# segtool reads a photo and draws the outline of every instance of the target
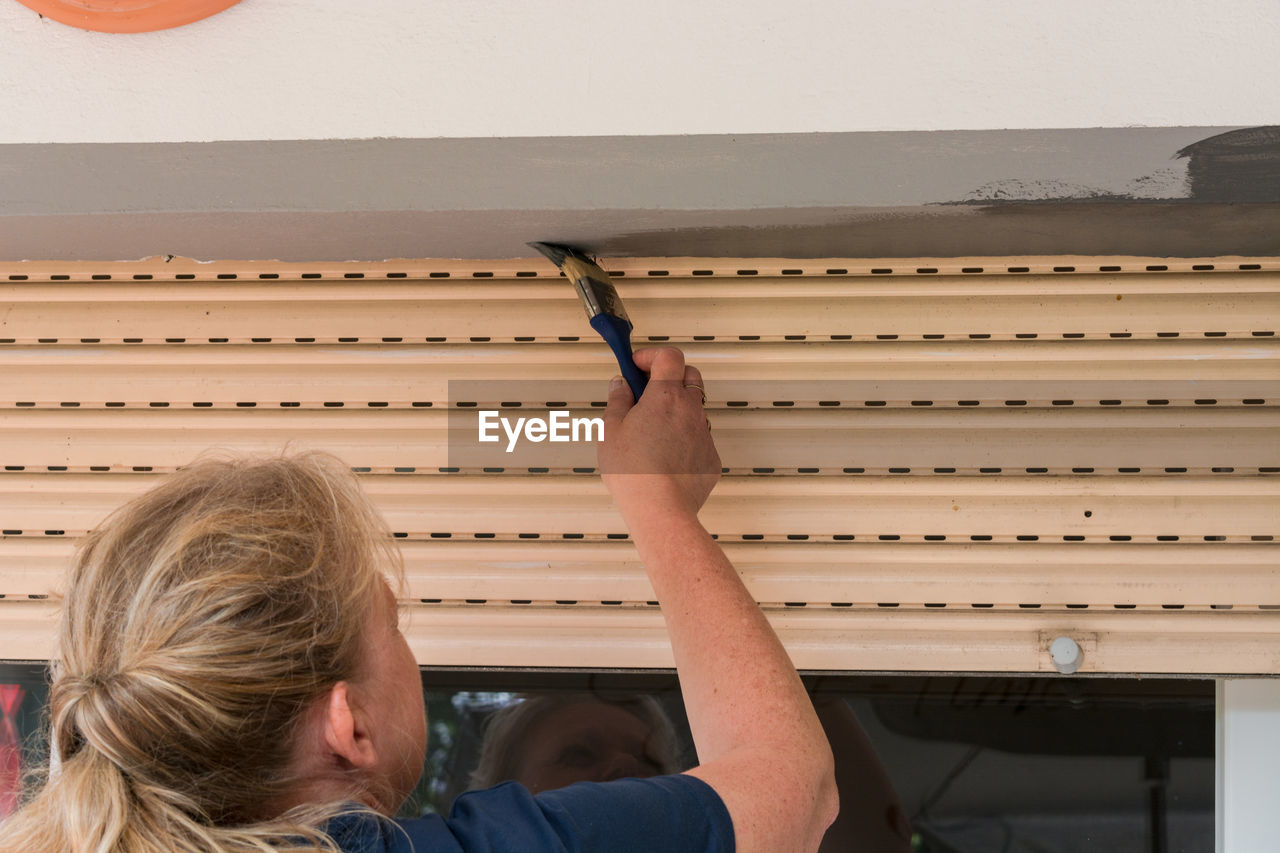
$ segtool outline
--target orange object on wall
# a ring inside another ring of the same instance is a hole
[[[240,0],[17,0],[21,3],[47,18],[82,29],[112,33],[135,33],[156,31],[185,25],[208,17],[236,4]]]

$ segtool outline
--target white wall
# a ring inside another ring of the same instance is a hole
[[[244,139],[662,134],[1280,124],[1280,3],[1275,0],[1054,0],[347,0],[248,0],[212,18],[168,32],[123,36],[83,32],[41,18],[14,0],[0,0],[0,142],[198,141]]]
[[[1280,800],[1277,768],[1280,764],[1280,678],[1219,680],[1217,690],[1217,728],[1216,853],[1273,853],[1276,849],[1276,807]]]

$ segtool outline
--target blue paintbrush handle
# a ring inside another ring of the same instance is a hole
[[[632,353],[630,338],[632,328],[629,322],[609,314],[601,313],[590,319],[590,324],[608,344],[615,355],[623,376],[626,380],[637,403],[647,383],[647,377],[635,364]]]

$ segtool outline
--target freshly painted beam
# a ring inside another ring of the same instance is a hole
[[[834,257],[936,257],[1047,254],[1199,256],[1280,255],[1280,132],[1277,128],[1177,127],[1034,130],[535,138],[288,140],[247,142],[0,145],[0,260],[132,259],[172,255],[199,259],[366,260],[412,257],[514,258],[526,256],[531,238],[571,243],[605,256]]]

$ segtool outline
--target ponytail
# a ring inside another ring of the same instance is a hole
[[[53,757],[43,785],[31,788],[24,806],[0,824],[0,853],[262,853],[282,849],[337,850],[317,827],[345,807],[340,803],[300,806],[281,815],[275,806],[299,781],[289,771],[302,714],[334,685],[355,675],[363,640],[363,615],[382,584],[383,570],[400,575],[399,557],[382,522],[349,470],[331,456],[314,454],[259,460],[203,460],[183,469],[116,512],[81,543],[64,598],[49,709]]]

